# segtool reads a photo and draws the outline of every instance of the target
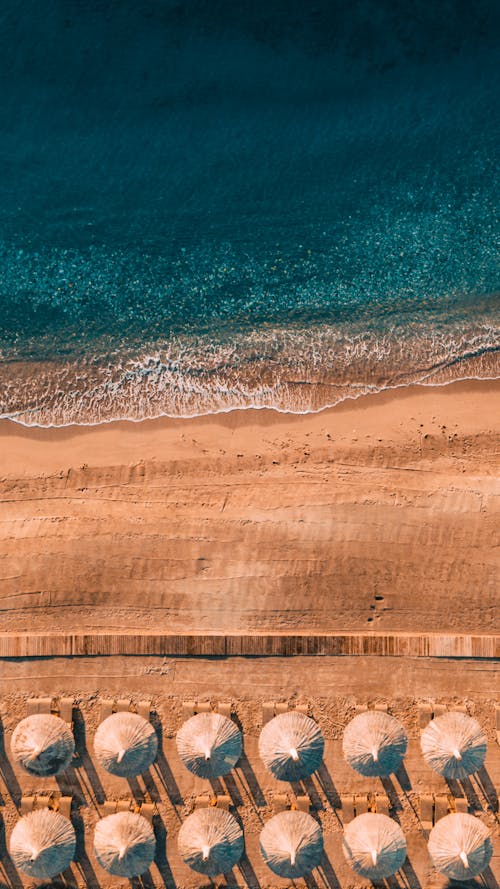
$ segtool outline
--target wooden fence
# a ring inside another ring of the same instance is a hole
[[[329,656],[378,656],[494,659],[500,657],[500,635],[457,635],[397,633],[391,634],[371,633],[327,634],[257,634],[253,635],[181,634],[142,633],[138,635],[108,632],[97,633],[9,634],[0,634],[0,658],[25,658],[67,656],[153,655],[179,657],[284,657],[304,655]]]

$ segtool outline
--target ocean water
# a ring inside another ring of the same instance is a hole
[[[300,412],[318,410],[347,398],[411,383],[441,385],[456,379],[500,377],[499,191],[499,129],[498,76],[500,5],[492,0],[469,2],[402,0],[234,2],[183,0],[137,2],[5,0],[0,13],[0,415],[28,425],[58,425],[161,416],[186,416],[253,406]]]

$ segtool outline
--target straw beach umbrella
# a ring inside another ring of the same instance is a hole
[[[266,823],[260,835],[260,851],[265,862],[272,872],[279,876],[290,879],[302,877],[310,873],[321,861],[323,850],[323,839],[321,827],[309,814],[297,811],[285,811],[274,816]]]
[[[354,717],[345,729],[343,740],[343,750],[345,758],[352,768],[362,775],[370,777],[378,776],[382,777],[387,776],[397,771],[401,764],[406,753],[408,742],[406,732],[398,720],[384,712],[369,710]]]
[[[129,878],[140,875],[147,871],[154,859],[156,844],[155,837],[152,827],[143,816],[130,812],[120,812],[102,818],[95,827],[94,840],[94,850],[99,864],[111,874]]]
[[[24,718],[16,727],[11,738],[11,750],[14,758],[30,775],[42,777],[57,775],[65,770],[71,762],[75,749],[74,737],[67,724],[60,717],[49,714],[35,714]]]
[[[397,823],[385,815],[370,813],[366,813],[358,816],[345,827],[343,842],[343,851],[346,859],[353,870],[360,875],[374,881],[386,878],[396,873],[403,864],[406,858],[406,842],[403,832]]]
[[[183,860],[194,871],[210,876],[228,873],[240,859],[244,850],[244,840],[243,833],[237,821],[229,812],[214,807],[197,810],[187,818],[180,829],[178,837],[178,849]]]
[[[240,731],[233,721],[222,715],[214,712],[197,714],[186,721],[177,733],[176,741],[178,751],[183,763],[190,772],[204,778],[211,778],[220,777],[229,773],[236,764],[241,755],[242,749],[242,739]]]
[[[488,829],[479,819],[469,814],[455,813],[444,817],[437,822],[430,834],[428,844],[429,853],[436,869],[449,878],[455,880],[467,880],[476,876],[483,872],[488,865],[493,853],[493,847]]]
[[[425,760],[432,769],[446,778],[453,779],[462,779],[473,773],[483,766],[487,748],[486,738],[478,722],[464,713],[450,711],[431,720],[421,734],[421,748]]]
[[[309,776],[317,770],[322,762],[324,749],[324,740],[320,728],[311,718],[299,712],[290,711],[279,715],[270,720],[262,729],[259,740],[259,751],[261,759],[272,774],[279,780],[293,782]]]
[[[109,716],[99,725],[94,738],[94,748],[96,756],[101,765],[109,772],[117,776],[128,777],[139,775],[146,771],[155,759],[158,747],[158,741],[156,733],[152,725],[145,719],[137,714],[129,712],[118,712]]]
[[[59,813],[45,808],[27,814],[18,821],[12,832],[10,842],[10,853],[15,866],[26,874],[37,879],[49,879],[65,870],[74,858],[76,843],[75,831],[70,821]]]

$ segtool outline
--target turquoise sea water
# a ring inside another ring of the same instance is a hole
[[[247,406],[267,406],[296,411],[316,410],[349,397],[411,382],[438,384],[465,377],[499,377],[500,327],[498,264],[498,5],[483,0],[476,5],[388,2],[340,4],[183,2],[66,3],[10,3],[2,8],[0,71],[0,414],[28,424],[49,425],[168,415],[182,416]]]

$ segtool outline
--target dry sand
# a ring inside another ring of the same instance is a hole
[[[499,384],[468,383],[439,388],[414,388],[365,398],[316,415],[290,416],[268,411],[249,411],[192,420],[119,423],[85,429],[31,430],[4,421],[0,426],[1,473],[0,534],[0,632],[79,629],[195,631],[359,631],[495,632],[495,611],[498,607],[500,484],[498,477]]]

